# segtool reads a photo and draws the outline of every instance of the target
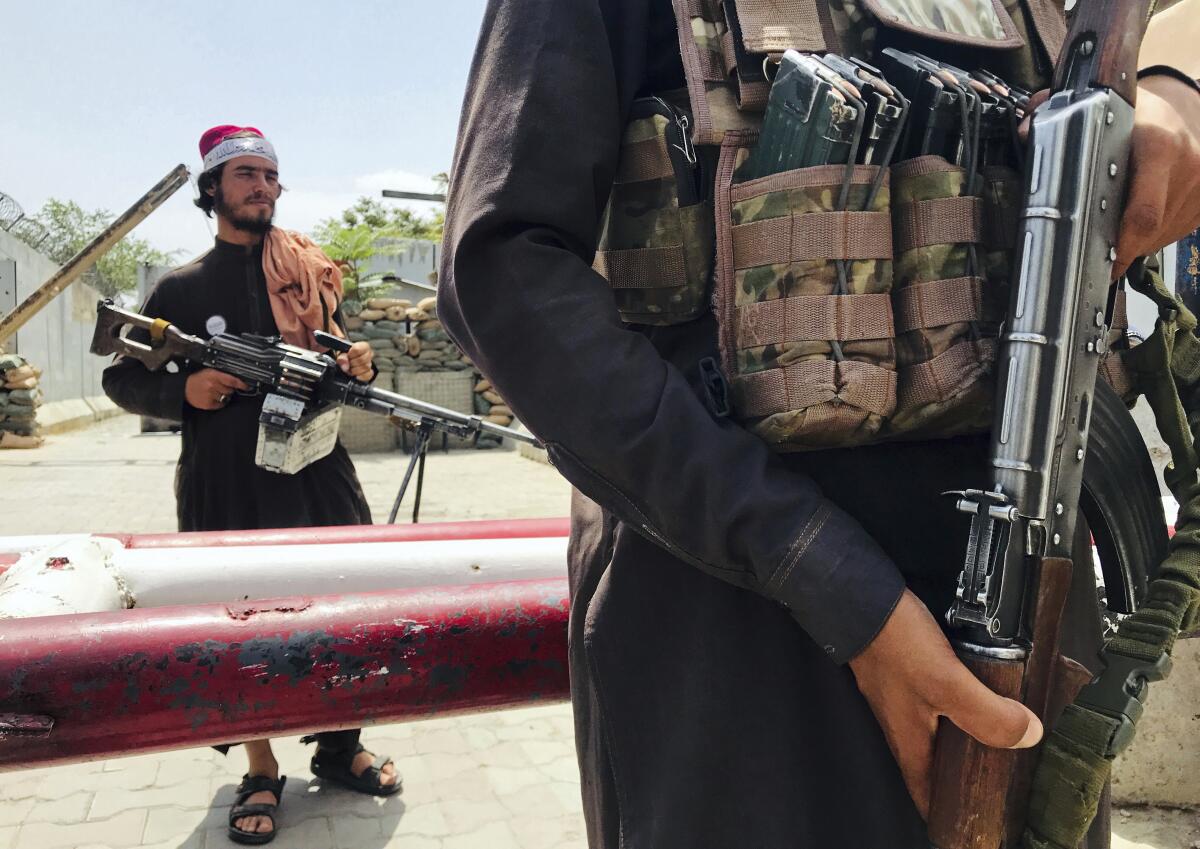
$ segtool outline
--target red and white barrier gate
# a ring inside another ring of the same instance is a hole
[[[462,524],[413,528],[345,528],[218,535],[122,536],[92,548],[107,552],[105,562],[88,567],[99,583],[118,578],[125,594],[103,598],[135,599],[135,609],[0,619],[0,771],[90,759],[481,710],[568,697],[564,520]],[[80,547],[78,537],[18,562],[0,581],[0,606],[22,576],[61,582],[85,566],[53,552]]]

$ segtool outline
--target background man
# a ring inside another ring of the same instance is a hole
[[[218,229],[213,250],[164,276],[146,302],[143,313],[170,321],[186,332],[206,337],[226,331],[281,336],[288,342],[320,351],[311,333],[318,329],[344,336],[340,326],[341,273],[308,238],[272,227],[275,204],[282,191],[275,150],[257,129],[225,125],[208,130],[199,141],[204,164],[196,205],[210,217],[215,211]],[[104,372],[103,389],[114,402],[130,412],[183,422],[182,449],[175,479],[179,529],[185,531],[370,524],[372,519],[349,455],[339,443],[331,454],[293,475],[276,474],[254,464],[261,399],[237,394],[247,387],[235,377],[212,369],[147,370],[135,360],[119,360]],[[245,742],[249,766],[230,816],[230,837],[240,842],[265,843],[274,838],[274,813],[284,784],[268,740]],[[388,796],[401,788],[392,760],[363,750],[358,729],[316,734],[317,749],[311,764],[314,774],[363,792]],[[342,369],[362,381],[374,378],[371,348],[361,341],[337,358]]]

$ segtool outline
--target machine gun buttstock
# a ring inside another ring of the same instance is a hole
[[[111,300],[101,300],[97,306],[97,322],[90,348],[91,353],[103,356],[116,355],[127,356],[142,362],[149,370],[156,370],[175,357],[188,357],[194,354],[197,345],[203,347],[202,341],[183,332],[163,319],[154,319],[115,306]],[[127,327],[144,331],[149,336],[149,342],[142,342],[123,334],[123,330]]]

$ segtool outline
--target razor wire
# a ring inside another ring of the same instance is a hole
[[[13,234],[37,250],[49,235],[49,231],[41,224],[32,218],[27,217],[22,207],[15,199],[3,192],[0,192],[0,228]]]

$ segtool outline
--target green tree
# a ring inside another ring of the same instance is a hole
[[[378,200],[361,196],[357,201],[338,216],[322,221],[313,232],[313,237],[330,258],[344,265],[347,271],[344,277],[344,285],[349,297],[364,299],[387,287],[378,276],[365,276],[365,269],[373,257],[390,255],[397,249],[389,245],[389,240],[404,239],[425,239],[440,241],[444,222],[444,212],[440,210],[428,216],[422,216],[406,208],[385,206]]]
[[[48,233],[37,249],[60,264],[65,263],[109,225],[116,217],[106,210],[87,211],[74,202],[50,198],[33,217]],[[145,263],[165,265],[172,262],[172,255],[153,248],[147,241],[127,235],[104,255],[83,278],[107,297],[136,290],[138,266]]]

